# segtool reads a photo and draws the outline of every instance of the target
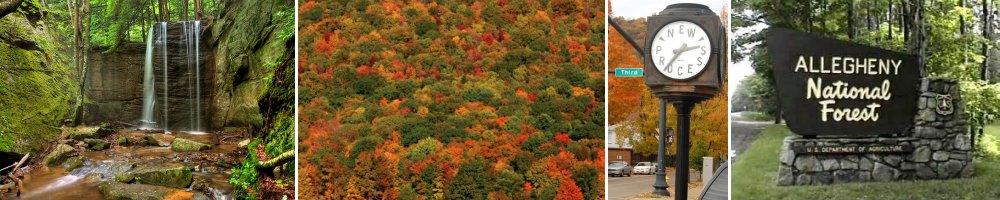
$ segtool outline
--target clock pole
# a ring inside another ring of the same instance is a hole
[[[695,103],[687,100],[673,102],[678,115],[677,120],[677,144],[675,186],[675,196],[686,199],[688,190],[687,186],[689,181],[689,170],[688,166],[689,158],[689,138],[690,116],[691,110]],[[662,101],[667,102],[664,98]],[[665,103],[663,105],[665,108]]]
[[[655,181],[653,185],[654,190],[653,193],[659,195],[669,196],[668,185],[666,181],[666,174],[664,168],[666,163],[665,158],[665,141],[667,140],[666,135],[666,108],[669,102],[664,98],[660,98],[659,125],[659,132],[657,164],[656,170]]]

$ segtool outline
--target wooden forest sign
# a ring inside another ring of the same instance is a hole
[[[772,28],[767,39],[767,43],[773,66],[773,72],[779,102],[790,129],[799,135],[872,135],[900,133],[912,126],[917,96],[917,86],[920,75],[915,56],[822,37],[807,33],[781,28]]]

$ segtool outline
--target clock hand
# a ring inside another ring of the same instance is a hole
[[[702,47],[699,45],[697,46],[695,46],[689,47],[681,51],[688,51],[700,48]]]
[[[682,53],[687,50],[684,49],[688,48],[686,43],[682,43],[682,46],[681,46],[676,49],[672,51],[675,55]]]
[[[681,47],[677,49],[673,50],[674,54],[671,59],[661,70],[666,70],[666,66],[667,67],[671,66],[674,61],[678,58],[680,54],[685,52],[688,50],[682,50],[688,47],[686,43],[683,43]]]

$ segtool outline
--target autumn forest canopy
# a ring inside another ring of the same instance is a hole
[[[529,198],[546,199],[557,197],[596,199],[604,196],[603,160],[604,108],[604,1],[553,0],[433,1],[357,1],[308,1],[300,3],[300,92],[300,195],[368,199],[380,198],[517,199]]]

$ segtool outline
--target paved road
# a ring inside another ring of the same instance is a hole
[[[630,197],[643,193],[651,192],[653,190],[652,185],[655,180],[655,175],[634,175],[631,177],[608,177],[608,183],[607,200],[624,200]],[[674,176],[673,172],[666,174],[669,178],[668,184],[670,193],[673,194],[674,180],[673,176]]]
[[[730,135],[732,144],[731,146],[735,153],[736,157],[734,160],[739,158],[739,154],[740,156],[752,142],[756,140],[760,133],[766,125],[773,124],[773,121],[752,121],[742,117],[741,113],[730,113],[731,117],[731,131]]]

